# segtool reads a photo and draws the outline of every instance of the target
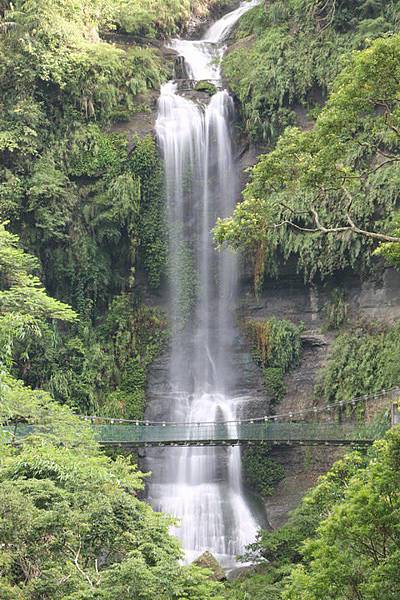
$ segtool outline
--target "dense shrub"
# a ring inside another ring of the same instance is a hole
[[[326,365],[320,375],[320,381],[316,388],[316,394],[329,402],[335,402],[349,399],[365,394],[369,394],[396,386],[400,384],[400,324],[398,323],[393,326],[381,325],[360,326],[340,334],[336,339]]]
[[[298,364],[301,356],[301,334],[302,328],[295,325],[289,321],[272,318],[268,320],[247,320],[244,325],[245,332],[252,346],[253,355],[256,361],[263,369],[264,379],[266,389],[271,395],[272,402],[278,402],[283,398],[285,391],[284,380],[284,376],[290,369]]]

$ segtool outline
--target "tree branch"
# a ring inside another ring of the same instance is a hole
[[[73,562],[75,566],[78,571],[87,581],[91,587],[94,587],[94,584],[88,575],[80,566],[79,563],[79,558],[81,550],[81,540],[80,540],[78,549],[76,553],[74,552],[70,546],[67,546],[74,555]]]
[[[346,213],[346,218],[349,225],[345,226],[331,227],[327,227],[322,224],[317,211],[313,208],[310,209],[315,224],[315,228],[304,227],[297,224],[290,220],[286,219],[278,223],[266,226],[266,230],[271,229],[278,229],[284,226],[288,226],[301,232],[308,233],[336,234],[349,232],[383,242],[396,243],[400,243],[400,237],[370,231],[362,229],[356,225],[350,215]],[[353,198],[346,188],[343,188],[349,200],[349,207],[350,209]]]

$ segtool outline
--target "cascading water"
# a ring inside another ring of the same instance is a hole
[[[233,111],[233,102],[227,91],[220,89],[205,107],[179,95],[176,83],[170,82],[162,88],[156,130],[165,165],[170,235],[170,299],[172,327],[168,406],[163,415],[164,420],[195,422],[231,421],[237,418],[243,399],[235,392],[238,382],[232,358],[236,335],[234,317],[237,281],[237,264],[233,253],[214,251],[211,230],[217,217],[232,213],[238,190],[236,171],[232,151],[231,123]],[[149,498],[155,508],[178,517],[180,523],[174,531],[181,540],[189,561],[208,549],[226,566],[231,566],[247,544],[255,539],[257,524],[245,496],[242,483],[240,449],[213,447],[154,450],[148,452],[147,460],[153,474],[149,486]],[[224,40],[242,14],[259,2],[254,0],[242,4],[211,27],[201,41],[174,40],[170,45],[184,58],[189,77],[196,80],[220,80],[220,63],[224,50]]]

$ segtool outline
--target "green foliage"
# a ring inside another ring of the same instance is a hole
[[[26,103],[22,92],[27,86],[32,97],[27,100],[36,108],[35,113],[39,115],[44,106],[57,120],[61,118],[58,104],[62,103],[64,112],[71,118],[73,112],[80,118],[108,120],[115,109],[131,108],[137,95],[159,84],[163,74],[160,60],[152,49],[134,47],[124,50],[100,40],[98,30],[109,22],[112,16],[111,4],[104,1],[95,3],[83,2],[78,6],[74,0],[50,3],[43,0],[33,0],[22,7],[11,7],[5,12],[4,20],[12,25],[2,40],[2,60],[0,64],[0,79],[3,85],[8,84],[8,93],[3,99],[5,111],[4,119],[9,125],[9,135],[4,137],[7,149],[15,154],[19,146],[18,137],[25,132],[17,125],[11,100],[19,96]],[[35,127],[29,130],[29,136],[42,134]],[[32,116],[28,116],[28,111],[23,111],[33,125]],[[18,68],[10,69],[11,61]]]
[[[2,91],[0,129],[0,214],[13,220],[13,227],[22,233],[23,244],[39,256],[44,267],[48,289],[55,295],[68,301],[81,312],[95,314],[104,310],[114,294],[123,291],[125,280],[134,285],[139,243],[151,286],[158,287],[165,260],[165,232],[162,226],[162,183],[161,165],[153,139],[137,140],[132,156],[128,151],[128,142],[124,136],[103,131],[115,113],[133,114],[146,100],[146,90],[157,87],[167,74],[156,51],[134,45],[124,50],[100,40],[98,32],[113,21],[117,4],[104,0],[94,3],[83,2],[78,6],[74,0],[50,3],[39,0],[33,0],[20,6],[11,6],[5,11],[3,24],[8,33],[1,38],[0,85]],[[152,168],[141,177],[134,156],[145,151]],[[141,241],[139,233],[141,222],[146,223]]]
[[[385,440],[376,445],[376,456],[364,470],[354,474],[341,501],[336,503],[327,518],[319,524],[315,538],[306,542],[303,549],[305,564],[294,569],[282,597],[286,600],[305,598],[336,600],[361,597],[366,600],[381,598],[395,599],[399,596],[400,590],[396,567],[399,556],[399,545],[397,521],[397,515],[400,508],[398,492],[399,480],[399,462],[400,430],[397,428],[389,432]]]
[[[181,552],[178,541],[167,533],[171,519],[153,511],[147,503],[137,499],[137,492],[143,488],[142,476],[128,460],[120,457],[113,461],[101,453],[93,438],[90,425],[72,415],[68,409],[58,406],[45,392],[33,391],[8,377],[2,380],[2,402],[0,412],[0,424],[6,424],[21,420],[42,424],[42,432],[28,437],[16,447],[2,443],[0,447],[0,537],[1,589],[11,598],[22,600],[110,599],[133,594],[139,600],[152,600],[156,595],[164,600],[196,597],[203,600],[220,597],[221,585],[210,581],[208,572],[194,567],[181,567],[178,562]]]
[[[274,488],[284,477],[284,467],[269,457],[269,447],[258,446],[253,448],[246,448],[242,454],[242,462],[245,480],[249,487],[249,489],[253,489],[257,491],[264,497],[272,495]]]
[[[285,371],[280,367],[266,367],[263,371],[264,381],[265,387],[267,391],[271,394],[273,403],[279,403],[283,399],[286,392],[286,387],[284,383],[284,379]]]
[[[288,320],[280,320],[273,317],[272,319],[259,321],[255,320],[248,320],[245,324],[245,331],[254,348],[254,354],[258,362],[263,366],[278,367],[286,371],[292,366],[297,364],[300,358],[301,346],[300,334],[303,328],[296,326]]]
[[[204,92],[208,94],[209,96],[213,96],[217,91],[217,89],[215,85],[208,81],[199,81],[196,85],[194,89],[199,92]]]
[[[320,383],[316,387],[316,394],[329,402],[336,402],[394,387],[400,383],[400,324],[396,323],[393,327],[387,326],[371,325],[357,328],[341,333],[336,339],[327,363],[321,373]]]
[[[161,161],[153,138],[149,136],[141,140],[136,137],[134,150],[131,154],[129,164],[132,171],[141,179],[141,209],[139,217],[140,261],[147,274],[149,286],[153,289],[157,289],[166,271],[167,253],[167,239],[164,188],[164,174]]]
[[[148,367],[162,349],[166,339],[166,321],[157,310],[143,306],[137,307],[132,304],[132,298],[127,294],[114,297],[104,320],[95,328],[88,322],[82,322],[67,332],[63,332],[55,325],[42,329],[42,336],[16,344],[16,361],[18,365],[16,373],[32,386],[47,389],[56,400],[86,413],[98,413],[105,416],[133,418],[143,418],[145,393]]]
[[[287,578],[295,567],[303,561],[302,549],[305,540],[314,539],[320,523],[330,515],[335,506],[342,501],[353,477],[364,470],[369,462],[375,455],[375,449],[369,457],[356,452],[350,453],[334,464],[330,471],[319,479],[318,484],[306,494],[300,504],[291,514],[287,523],[280,528],[273,531],[262,530],[256,542],[248,547],[244,559],[258,564],[255,573],[251,573],[228,586],[227,597],[236,600],[244,600],[248,598],[256,600],[262,600],[266,597],[281,600],[283,591]]]
[[[28,2],[8,6],[3,14],[0,68],[1,109],[0,128],[0,214],[12,220],[12,229],[19,232],[23,246],[36,255],[24,272],[15,271],[14,280],[9,281],[5,272],[0,301],[2,311],[14,312],[12,317],[3,316],[1,339],[10,362],[12,356],[15,363],[14,372],[31,386],[48,389],[57,400],[80,410],[139,417],[143,415],[145,389],[148,365],[162,345],[164,321],[157,313],[140,306],[140,297],[137,291],[137,269],[146,274],[149,286],[156,290],[165,271],[167,234],[165,230],[162,164],[153,137],[135,138],[131,149],[125,136],[105,129],[117,112],[132,114],[146,102],[146,90],[159,86],[166,74],[158,53],[153,49],[131,46],[125,49],[101,41],[99,34],[116,20],[117,2],[105,0],[90,2],[32,0]],[[41,269],[48,293],[69,303],[80,315],[80,322],[68,328],[44,321],[44,317],[72,320],[75,315],[66,305],[47,296],[36,275]],[[124,306],[126,313],[118,324],[118,331],[106,331],[103,322],[112,320],[119,299],[129,297]],[[7,249],[10,265],[21,260]],[[147,339],[152,334],[157,341]]]
[[[384,232],[393,227],[392,214],[396,205],[400,171],[398,166],[399,130],[398,92],[400,83],[400,35],[377,39],[368,49],[353,54],[347,65],[335,81],[328,102],[319,114],[314,129],[307,131],[289,127],[279,140],[275,149],[262,157],[252,171],[252,177],[244,193],[244,201],[237,208],[232,218],[219,221],[215,230],[218,243],[229,243],[232,247],[246,249],[257,256],[256,247],[263,258],[256,261],[257,272],[265,268],[271,274],[276,274],[282,261],[286,261],[292,256],[296,257],[299,270],[310,280],[317,276],[327,277],[339,270],[349,268],[365,271],[370,265],[375,242],[373,238],[360,235],[351,229],[350,222],[363,230]],[[321,228],[342,228],[336,233],[324,232]]]
[[[224,72],[233,91],[241,103],[243,121],[247,130],[254,139],[275,140],[286,126],[296,124],[296,114],[301,106],[310,109],[319,103],[326,95],[331,83],[341,67],[342,57],[351,50],[365,48],[374,38],[398,30],[397,1],[386,2],[382,0],[368,4],[368,10],[362,1],[350,2],[346,1],[322,3],[317,0],[275,0],[256,7],[242,18],[236,34],[237,46],[224,58]]]
[[[31,273],[40,266],[36,258],[24,252],[18,245],[19,241],[18,237],[5,229],[5,225],[3,222],[0,226],[0,271],[1,279],[0,302],[0,314],[4,316],[10,313],[27,314],[34,319],[43,319],[47,318],[60,319],[66,321],[73,321],[77,315],[65,304],[47,296],[45,291],[39,279]]]
[[[25,346],[31,339],[39,339],[46,326],[46,321],[51,319],[69,322],[75,321],[77,315],[68,305],[48,296],[38,277],[31,272],[38,269],[39,264],[36,258],[24,252],[18,245],[19,238],[5,229],[5,225],[3,222],[0,226],[0,273],[1,277],[0,294],[0,371],[11,366],[15,352],[17,342]]]
[[[97,124],[90,124],[83,128],[77,129],[70,143],[70,150],[68,158],[69,173],[74,176],[83,176],[96,177],[108,172],[119,171],[121,168],[121,164],[126,158],[126,150],[127,142],[124,137],[116,134],[105,134]]]
[[[166,37],[174,35],[186,28],[189,23],[191,17],[204,18],[213,6],[227,4],[227,0],[117,0],[117,7],[116,22],[119,28],[129,33],[142,36],[150,37]]]
[[[245,332],[252,346],[253,355],[257,363],[263,368],[264,380],[266,389],[271,395],[271,401],[275,403],[281,401],[285,393],[284,376],[288,371],[299,363],[301,352],[301,337],[302,327],[296,326],[289,321],[272,318],[268,320],[247,320],[245,323]]]
[[[373,254],[384,257],[388,263],[393,265],[396,269],[400,269],[400,244],[393,242],[389,242],[380,244]],[[395,236],[400,236],[400,214],[396,211],[393,216],[393,221],[388,234]]]
[[[324,314],[327,328],[335,330],[339,328],[346,322],[348,315],[348,307],[343,290],[338,289],[334,289],[331,294],[330,300],[324,308]]]

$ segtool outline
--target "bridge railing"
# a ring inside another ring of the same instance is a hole
[[[245,442],[304,442],[308,441],[323,442],[335,441],[339,442],[358,441],[372,441],[380,437],[390,426],[389,422],[380,425],[379,430],[364,425],[360,426],[330,422],[321,423],[291,422],[279,422],[235,423],[214,423],[162,425],[128,424],[91,424],[95,437],[102,444],[127,444],[137,445],[171,443],[218,442],[232,443]],[[13,436],[17,441],[33,434],[51,433],[51,426],[22,424],[16,426],[2,429]]]
[[[128,424],[119,426],[108,424],[93,425],[96,438],[103,443],[137,443],[146,444],[168,442],[223,442],[258,441],[272,442],[285,441],[354,441],[358,440],[371,441],[382,435],[390,426],[389,422],[380,427],[378,431],[364,426],[358,426],[350,424],[327,423],[260,422],[254,423],[245,422],[243,423],[220,423],[176,425],[136,425]]]
[[[357,419],[339,420],[333,411],[339,408],[339,412],[347,409],[348,404],[354,407],[359,403],[372,399],[364,396],[348,402],[342,402],[324,408],[326,412],[329,408],[332,419],[324,422],[320,417],[322,409],[307,409],[302,411],[253,419],[226,422],[194,423],[159,423],[85,416],[81,418],[89,422],[98,441],[104,444],[160,445],[176,443],[198,445],[209,443],[272,442],[333,442],[340,441],[344,443],[357,440],[368,442],[380,438],[391,425],[390,410],[381,411],[381,418],[364,422]],[[30,435],[49,433],[53,433],[51,425],[42,424],[15,423],[0,428],[9,439],[18,441]],[[373,395],[379,401],[385,397],[385,409],[389,408],[388,399],[398,397],[399,388]]]
[[[324,415],[329,423],[338,419],[341,422],[350,421],[354,422],[354,414],[358,406],[361,408],[357,420],[364,415],[367,421],[371,421],[372,417],[376,417],[376,412],[385,409],[390,410],[390,405],[389,401],[398,399],[400,396],[400,387],[395,387],[388,390],[382,390],[372,394],[355,397],[349,400],[345,400],[327,404],[321,406],[317,406],[257,417],[245,418],[224,422],[227,424],[272,422],[315,421],[321,422]],[[188,426],[186,422],[163,421],[155,421],[132,419],[125,419],[92,415],[85,415],[80,417],[87,421],[91,420],[94,423],[105,423],[125,425],[130,424],[152,426],[159,425],[163,426],[176,425],[181,425]],[[204,422],[199,425],[210,425]]]

